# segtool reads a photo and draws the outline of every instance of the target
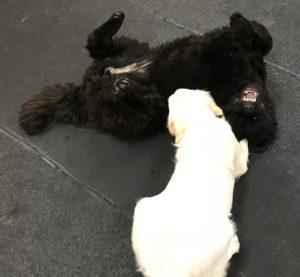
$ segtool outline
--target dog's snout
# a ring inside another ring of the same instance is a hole
[[[252,103],[249,103],[245,104],[243,108],[244,112],[249,113],[247,114],[252,114],[254,109],[253,104]]]

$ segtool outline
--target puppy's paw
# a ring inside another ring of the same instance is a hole
[[[240,141],[240,145],[242,149],[242,150],[244,153],[248,153],[248,140],[246,139],[244,139]]]
[[[248,143],[247,139],[244,139],[240,141],[238,147],[235,160],[235,173],[236,177],[239,177],[246,173],[248,169],[248,155],[249,157]]]
[[[232,258],[230,257],[236,253],[238,253],[240,248],[240,244],[237,236],[235,235],[232,239],[229,246],[228,251],[228,258]]]
[[[114,95],[123,95],[127,92],[126,91],[130,86],[130,82],[128,78],[118,78],[114,83],[113,87],[113,91]]]

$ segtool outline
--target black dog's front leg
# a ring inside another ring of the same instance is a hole
[[[157,93],[155,89],[146,79],[142,80],[135,80],[122,76],[120,76],[115,79],[113,86],[113,94],[121,98],[124,97],[130,97],[139,99],[143,96],[147,96],[153,94],[153,93]]]
[[[126,15],[122,12],[116,12],[110,16],[108,20],[97,28],[93,30],[91,34],[88,36],[86,48],[87,48],[91,57],[97,60],[101,60],[102,59],[110,56],[114,54],[114,46],[112,37],[117,33],[121,26]]]

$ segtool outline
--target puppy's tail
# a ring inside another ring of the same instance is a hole
[[[83,125],[86,121],[87,118],[85,110],[85,102],[84,98],[81,94],[80,87],[72,83],[68,83],[64,84],[56,84],[52,86],[43,87],[40,92],[32,97],[22,105],[19,114],[19,124],[28,135],[34,135],[39,133],[52,121],[63,123],[71,123],[75,125]]]

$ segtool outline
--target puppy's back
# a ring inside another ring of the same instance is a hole
[[[224,277],[228,261],[232,255],[238,248],[234,240],[238,243],[233,222],[228,217],[230,212],[234,180],[230,167],[233,163],[234,149],[234,137],[228,124],[225,120],[216,118],[215,111],[215,102],[212,103],[213,109],[209,108],[211,98],[209,94],[205,96],[198,92],[179,90],[169,100],[170,111],[169,120],[169,130],[176,138],[176,167],[171,179],[163,192],[156,196],[140,200],[137,204],[135,209],[132,236],[132,243],[140,271],[147,277],[190,277],[194,276],[209,277]]]
[[[163,196],[159,195],[151,198],[145,198],[139,201],[135,209],[132,236],[132,243],[139,269],[146,276],[154,277],[158,276],[162,277],[211,276],[207,274],[213,270],[215,266],[225,269],[228,261],[227,255],[224,256],[224,249],[228,249],[231,240],[235,234],[235,228],[233,223],[227,218],[223,216],[219,218],[211,217],[207,211],[207,216],[203,217],[203,214],[185,208],[184,203],[171,203]]]

